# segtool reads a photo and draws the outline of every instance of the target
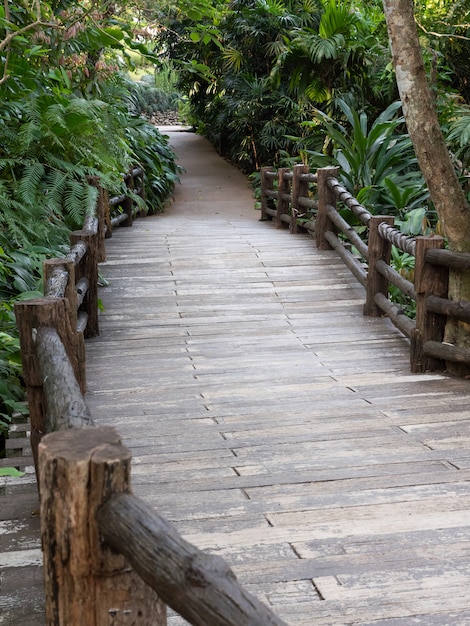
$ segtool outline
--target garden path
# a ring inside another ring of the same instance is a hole
[[[101,335],[87,343],[88,402],[98,425],[116,425],[133,454],[133,491],[175,525],[185,538],[204,549],[225,557],[242,583],[293,626],[448,624],[458,626],[470,623],[470,424],[468,417],[470,382],[438,374],[410,375],[407,340],[386,320],[362,317],[363,290],[332,251],[317,251],[309,235],[294,235],[260,221],[245,177],[217,155],[205,140],[192,133],[170,132],[170,139],[186,172],[166,213],[135,221],[133,228],[119,228],[107,243],[107,261],[101,269],[109,284],[100,291],[104,309],[100,322]],[[17,564],[3,565],[10,604],[0,599],[0,624],[29,626],[41,624],[40,567],[29,562],[40,557],[37,537],[29,548],[13,530],[21,517],[27,519],[35,498],[18,499],[15,517],[6,522],[10,538],[17,536],[16,550]],[[25,601],[11,591],[11,574],[15,567],[21,578]],[[169,626],[181,626],[185,621],[171,613]],[[14,484],[8,483],[5,499],[13,494]]]

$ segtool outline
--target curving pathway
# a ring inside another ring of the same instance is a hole
[[[190,133],[171,133],[171,141],[186,171],[171,208],[164,215],[137,221],[132,231],[121,229],[109,243],[109,261],[102,269],[111,285],[101,293],[106,308],[101,324],[102,334],[89,348],[90,405],[101,423],[117,425],[133,452],[133,488],[197,546],[226,557],[241,581],[292,625],[387,624],[470,624],[470,565],[468,561],[470,510],[470,425],[467,417],[470,383],[437,375],[417,376],[409,374],[407,341],[386,320],[362,318],[363,290],[333,252],[318,252],[308,236],[295,236],[260,221],[245,177],[219,157],[205,140]],[[175,616],[169,622],[175,626],[184,622]]]
[[[195,545],[226,558],[242,583],[293,626],[360,625],[407,626],[411,624],[463,626],[470,623],[470,423],[468,417],[470,382],[439,375],[410,375],[407,342],[386,319],[362,318],[363,290],[332,251],[317,251],[308,235],[291,235],[259,220],[247,179],[217,155],[205,140],[191,133],[170,132],[171,141],[186,172],[166,213],[136,221],[131,229],[120,228],[107,243],[108,258],[101,271],[110,284],[102,289],[101,336],[88,342],[88,403],[98,424],[116,426],[133,453],[133,489]],[[0,625],[42,624],[38,621],[1,621]],[[169,626],[185,624],[180,617],[170,614]]]

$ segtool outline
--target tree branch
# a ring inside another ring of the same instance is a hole
[[[415,21],[418,27],[427,35],[431,35],[435,37],[442,38],[451,38],[460,39],[466,41],[470,41],[469,37],[463,35],[459,35],[455,33],[440,33],[427,30],[415,17]],[[456,27],[463,27],[461,28],[469,27],[469,25],[459,25]]]

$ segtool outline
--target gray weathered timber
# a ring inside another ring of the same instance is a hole
[[[236,577],[222,558],[202,552],[181,538],[175,529],[140,500],[128,493],[109,498],[103,505],[98,514],[100,533],[109,545],[124,554],[134,569],[149,586],[158,591],[161,598],[196,626],[286,626],[285,622],[276,617],[266,606],[236,584]]]
[[[437,374],[410,374],[408,341],[385,319],[361,317],[365,293],[332,250],[318,251],[309,235],[295,235],[260,220],[245,178],[221,159],[200,136],[176,133],[170,137],[186,170],[172,205],[165,214],[135,221],[132,229],[118,229],[107,243],[107,261],[100,268],[110,284],[99,292],[105,308],[100,320],[100,335],[87,343],[88,402],[96,424],[115,426],[133,452],[132,491],[172,523],[188,542],[226,559],[241,583],[291,626],[391,625],[466,626],[470,623],[470,422],[468,418],[470,382]],[[28,610],[17,605],[7,626],[19,626]],[[29,500],[18,500],[14,519],[29,513]],[[170,615],[169,626],[183,626],[182,617]],[[28,586],[30,568],[21,568],[23,586]]]

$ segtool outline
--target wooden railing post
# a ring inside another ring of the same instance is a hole
[[[280,228],[283,227],[284,223],[282,219],[282,215],[288,213],[289,201],[284,198],[284,194],[289,194],[290,188],[290,180],[284,176],[291,171],[289,168],[278,168],[278,194],[275,220],[274,220],[276,228]]]
[[[37,329],[44,327],[51,327],[55,328],[63,343],[75,372],[79,371],[76,352],[69,323],[70,319],[67,300],[63,298],[39,298],[15,303],[15,313],[19,335],[24,379],[27,393],[31,432],[30,440],[36,469],[37,467],[37,451],[39,442],[46,432],[46,413],[47,407],[43,387],[43,373],[38,359],[36,340]]]
[[[107,231],[110,227],[109,200],[109,195],[107,190],[100,186],[98,186],[98,196],[96,210],[98,221],[98,262],[102,262],[106,261],[106,255],[105,240]]]
[[[261,220],[266,220],[271,218],[266,212],[266,210],[271,203],[272,205],[272,199],[266,195],[266,190],[273,190],[274,182],[272,178],[266,176],[266,172],[274,170],[271,166],[266,166],[261,168],[260,174],[261,178],[261,196],[260,200],[261,204]]]
[[[63,266],[68,275],[68,280],[64,296],[67,302],[68,320],[69,333],[67,350],[71,356],[69,357],[75,370],[76,378],[83,393],[86,389],[86,375],[85,346],[83,334],[76,332],[77,326],[77,294],[75,286],[75,265],[73,261],[59,258],[44,260],[43,269],[44,285],[47,285],[49,278],[57,267]]]
[[[309,174],[309,166],[302,164],[295,164],[293,168],[292,191],[291,190],[292,198],[292,215],[290,227],[290,231],[294,234],[298,232],[298,225],[297,220],[299,216],[306,209],[302,209],[299,204],[299,197],[308,197],[309,187],[308,182],[300,178],[302,174]]]
[[[140,169],[138,174],[134,178],[134,186],[137,181],[137,186],[136,193],[142,200],[144,202],[146,201],[145,184],[144,177],[144,173],[143,169]],[[139,212],[139,217],[145,217],[146,213],[142,208]]]
[[[122,222],[120,226],[127,227],[133,227],[134,211],[134,203],[132,199],[128,196],[126,196],[123,201],[121,207],[122,205],[123,212],[127,215],[127,219]],[[125,178],[126,185],[128,189],[134,189],[134,179],[131,171]]]
[[[121,222],[121,226],[126,227],[133,227],[133,199],[128,196],[126,196],[123,201],[121,207],[122,205],[123,212],[127,215],[127,219]]]
[[[388,279],[378,272],[376,268],[377,261],[382,260],[388,265],[390,264],[392,244],[387,240],[382,238],[378,230],[380,224],[385,222],[393,227],[394,221],[393,216],[372,216],[369,223],[368,254],[369,252],[366,294],[366,298],[363,310],[364,316],[378,317],[382,316],[384,312],[375,304],[375,296],[380,293],[388,298]]]
[[[47,626],[94,626],[113,625],[166,626],[166,608],[153,590],[135,574],[124,557],[114,552],[101,541],[97,521],[98,508],[109,498],[129,491],[130,473],[130,451],[121,445],[120,437],[112,427],[62,430],[45,436],[39,447],[39,481],[41,497],[40,511],[45,580]]]
[[[98,262],[103,262],[106,260],[105,239],[108,230],[111,230],[111,226],[108,199],[109,201],[108,191],[101,186],[99,177],[89,177],[89,184],[97,188],[98,194],[96,205],[96,217],[98,220],[98,236],[97,240],[98,254]]]
[[[82,241],[87,244],[87,251],[84,257],[76,269],[76,280],[86,277],[89,281],[88,288],[85,298],[82,305],[82,309],[87,313],[88,319],[87,325],[84,334],[85,338],[99,335],[98,310],[98,262],[99,258],[98,235],[91,231],[79,230],[70,233],[70,246],[73,247],[77,242]]]
[[[330,205],[336,207],[336,197],[333,191],[326,184],[327,179],[331,177],[336,178],[338,174],[339,167],[325,167],[317,170],[318,200],[318,208],[315,226],[316,244],[318,249],[323,250],[332,249],[324,235],[326,231],[338,232],[336,228],[327,215],[327,207]]]
[[[431,265],[424,260],[427,250],[444,247],[444,239],[439,236],[433,237],[416,237],[416,251],[414,283],[416,294],[416,330],[412,339],[410,363],[411,371],[415,373],[444,369],[444,361],[427,355],[423,351],[424,344],[428,341],[442,342],[444,335],[446,316],[428,312],[426,302],[429,296],[447,297],[449,272],[448,268]]]

